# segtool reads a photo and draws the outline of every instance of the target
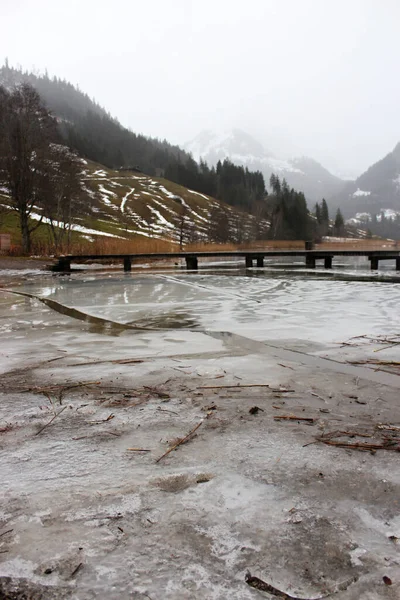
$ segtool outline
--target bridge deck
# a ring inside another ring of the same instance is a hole
[[[379,260],[396,260],[396,269],[400,270],[400,250],[357,250],[353,249],[343,250],[246,250],[224,251],[204,251],[158,253],[106,254],[66,255],[58,257],[58,262],[53,270],[66,272],[70,271],[72,262],[93,261],[112,261],[119,260],[123,261],[125,271],[130,271],[132,260],[165,259],[185,258],[188,270],[197,270],[199,258],[215,258],[219,257],[228,258],[245,258],[246,267],[252,267],[254,259],[258,267],[262,267],[264,258],[275,257],[304,257],[306,266],[314,269],[316,260],[325,260],[325,268],[332,268],[332,261],[335,256],[347,257],[358,257],[363,256],[371,260],[371,269],[377,269],[379,265]]]
[[[187,256],[210,257],[231,257],[262,256],[266,257],[287,256],[304,256],[311,255],[323,257],[328,256],[375,256],[383,258],[387,257],[392,258],[400,257],[400,250],[396,251],[392,250],[352,250],[250,250],[228,251],[209,251],[203,252],[199,251],[183,252],[152,253],[110,254],[66,255],[58,257],[68,259],[72,262],[83,260],[122,260],[127,257],[132,259],[153,258],[163,259],[166,258],[186,258]]]

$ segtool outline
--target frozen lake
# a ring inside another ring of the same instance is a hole
[[[398,598],[400,575],[396,539],[400,539],[398,450],[400,422],[398,371],[383,361],[398,363],[400,346],[363,339],[350,346],[340,344],[355,335],[394,336],[399,332],[399,279],[392,267],[371,275],[366,262],[358,267],[308,271],[298,265],[290,270],[205,268],[194,274],[181,269],[141,270],[124,274],[120,269],[80,271],[67,276],[38,272],[0,274],[0,332],[3,342],[0,354],[0,460],[2,467],[0,503],[0,594],[10,589],[46,600],[76,598],[195,600],[251,600],[259,593],[246,583],[247,571],[295,598],[321,598],[339,591],[337,600],[380,600],[384,593],[383,575],[393,581],[392,592]],[[355,451],[354,444],[374,444],[379,451]],[[378,369],[376,363],[351,364],[356,358],[382,361]]]
[[[354,336],[366,334],[390,334],[400,329],[400,315],[397,309],[400,298],[400,281],[392,267],[371,275],[364,262],[358,269],[345,268],[328,272],[324,270],[308,271],[304,269],[282,270],[205,270],[194,273],[179,270],[158,272],[124,274],[119,271],[96,273],[79,273],[66,277],[55,276],[33,277],[17,289],[53,300],[64,306],[77,309],[89,315],[120,323],[159,329],[187,329],[232,332],[260,341],[277,340],[299,340],[325,344],[336,343]]]

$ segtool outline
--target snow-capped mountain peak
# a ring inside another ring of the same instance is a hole
[[[340,179],[331,174],[313,159],[306,157],[291,159],[286,159],[275,156],[272,152],[266,150],[262,143],[249,134],[239,129],[234,129],[217,133],[210,130],[204,130],[189,142],[185,144],[185,149],[190,152],[196,160],[202,159],[210,165],[216,165],[219,160],[229,159],[235,164],[246,166],[252,170],[258,170],[262,172],[267,184],[272,173],[286,179],[290,186],[305,193],[306,197],[311,201],[318,201],[335,193],[342,187],[343,183]]]
[[[205,130],[200,133],[192,140],[185,144],[185,149],[192,154],[196,160],[204,159],[211,164],[215,164],[220,160],[233,157],[232,155],[252,156],[256,158],[261,158],[265,155],[265,151],[261,143],[248,134],[238,129],[215,132],[209,130]]]

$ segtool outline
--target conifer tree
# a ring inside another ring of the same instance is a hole
[[[329,213],[328,206],[325,199],[322,199],[321,210],[321,235],[328,235],[329,231],[330,220],[329,219]]]
[[[325,199],[322,199],[321,214],[321,221],[324,223],[329,223],[329,212],[327,204]]]
[[[321,209],[320,205],[317,203],[316,202],[315,209],[315,213],[317,224],[321,224],[322,220]]]
[[[344,234],[344,220],[341,212],[339,208],[338,208],[335,219],[334,225],[335,235],[339,236],[343,236]]]

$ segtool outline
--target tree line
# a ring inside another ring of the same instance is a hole
[[[346,237],[346,232],[344,219],[340,209],[338,207],[333,224],[331,223],[328,206],[326,200],[323,198],[321,204],[317,203],[316,202],[314,214],[316,223],[315,224],[315,236],[317,239],[325,236],[332,235],[338,237]]]
[[[346,235],[345,223],[339,208],[333,222],[330,220],[328,206],[325,199],[315,205],[314,212],[310,213],[303,193],[290,188],[286,180],[272,173],[270,180],[270,192],[265,191],[263,195],[259,195],[249,211],[253,215],[252,226],[244,225],[243,221],[233,217],[229,210],[220,206],[213,208],[208,235],[211,241],[239,243],[256,239],[261,240],[319,240],[324,236],[333,235],[342,237]]]
[[[247,212],[252,212],[254,205],[265,197],[266,193],[264,178],[260,171],[253,172],[242,166],[235,165],[228,159],[218,162],[216,167],[209,167],[202,159],[198,165],[191,156],[186,162],[175,162],[168,167],[165,172],[166,178],[196,191],[216,198],[227,204]]]

